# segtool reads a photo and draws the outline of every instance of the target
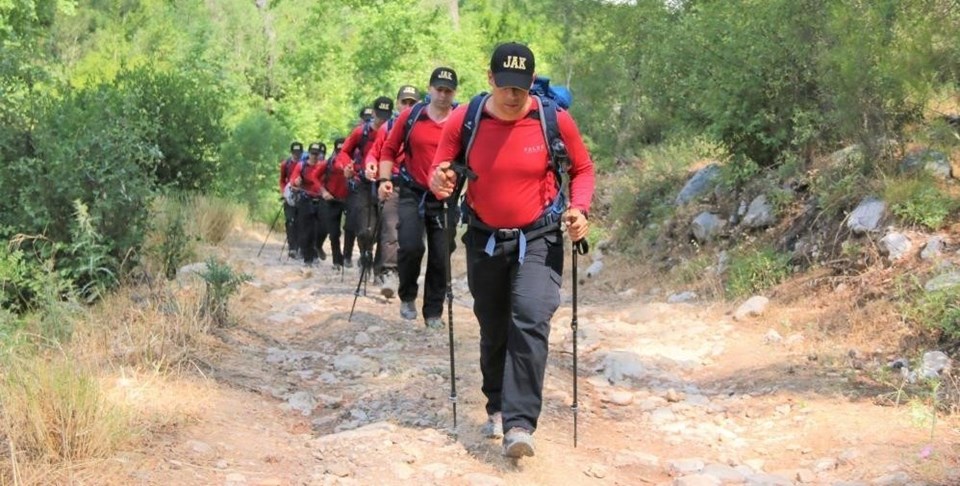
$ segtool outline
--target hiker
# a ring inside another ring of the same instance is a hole
[[[374,181],[367,179],[363,166],[363,162],[372,146],[373,139],[376,132],[393,114],[393,102],[389,97],[381,96],[374,101],[373,109],[374,115],[373,119],[359,124],[347,137],[335,161],[334,169],[342,171],[347,180],[350,190],[347,200],[347,226],[356,236],[361,257],[363,268],[372,268],[376,228],[377,206]]]
[[[475,98],[468,106],[459,106],[447,120],[431,171],[430,188],[439,199],[454,195],[461,173],[475,175],[467,186],[464,210],[468,282],[480,328],[480,364],[488,419],[483,431],[489,438],[503,436],[503,455],[515,458],[534,455],[533,435],[540,415],[551,318],[559,305],[564,253],[561,229],[562,220],[572,241],[579,241],[587,235],[587,216],[594,188],[594,166],[572,117],[564,110],[547,113],[555,104],[529,96],[535,72],[534,56],[528,47],[513,42],[499,45],[493,53],[487,78],[492,93]],[[550,131],[557,133],[569,160],[569,208],[560,189],[559,170],[555,157],[560,153],[548,139]],[[543,122],[554,114],[557,127]],[[459,167],[450,166],[461,159]]]
[[[297,208],[297,231],[299,238],[299,245],[305,266],[310,267],[315,266],[315,261],[319,253],[320,229],[323,210],[321,175],[322,165],[320,161],[325,159],[326,146],[318,142],[310,143],[307,159],[295,169],[292,175],[293,179],[292,185],[301,192]]]
[[[381,294],[388,299],[396,295],[399,282],[397,274],[398,230],[399,219],[397,199],[393,198],[381,199],[381,212],[380,239],[377,247],[375,268],[376,280],[379,284]],[[383,148],[388,135],[395,124],[396,116],[394,116],[377,131],[373,145],[366,158],[366,177],[370,180],[378,180],[379,168],[379,161],[382,157]],[[396,106],[401,112],[417,103],[420,99],[419,92],[414,86],[404,85],[397,91]],[[390,177],[394,183],[398,180],[398,166]]]
[[[334,142],[334,150],[330,157],[324,162],[321,172],[321,196],[324,201],[324,206],[322,226],[329,237],[332,255],[334,270],[339,270],[345,266],[345,260],[344,256],[352,253],[355,236],[351,230],[343,229],[344,245],[342,251],[340,239],[346,206],[346,202],[349,192],[347,181],[342,171],[333,169],[336,158],[340,152],[344,143],[345,138],[337,138]]]
[[[379,190],[380,199],[384,201],[398,199],[400,221],[398,229],[399,245],[398,257],[400,312],[402,319],[417,320],[416,301],[421,264],[425,251],[427,255],[422,312],[427,328],[438,329],[444,326],[442,317],[446,283],[446,265],[453,247],[451,233],[445,230],[444,202],[429,191],[430,171],[444,125],[451,113],[458,82],[456,71],[447,67],[438,67],[432,73],[429,80],[430,103],[422,102],[401,113],[385,144],[380,163]],[[400,179],[399,194],[395,196],[392,175],[395,167],[399,168]],[[450,222],[456,221],[456,204],[449,204]]]
[[[302,143],[295,141],[290,144],[290,156],[279,163],[279,182],[285,222],[285,230],[288,249],[288,256],[291,258],[297,258],[298,254],[298,245],[295,222],[296,220],[296,202],[292,190],[288,186],[292,180],[291,176],[295,168],[299,165],[303,151]]]

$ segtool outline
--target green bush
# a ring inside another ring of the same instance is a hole
[[[292,136],[289,130],[275,118],[261,111],[254,111],[245,115],[233,130],[228,140],[221,149],[221,156],[215,180],[217,193],[243,203],[253,212],[267,194],[278,197],[276,182],[278,178],[279,149],[288,146]],[[328,152],[332,152],[333,147],[331,142],[327,142]]]
[[[211,318],[216,325],[223,326],[228,325],[228,302],[231,296],[238,292],[241,285],[252,279],[251,275],[244,273],[237,273],[226,263],[218,261],[212,257],[206,261],[206,269],[199,274],[206,284],[206,291],[202,307],[203,314]]]
[[[789,255],[769,248],[743,251],[731,256],[725,286],[727,297],[733,299],[744,297],[767,289],[783,281],[789,274]]]
[[[884,195],[885,199],[890,205],[893,213],[908,224],[920,225],[932,230],[936,230],[942,227],[950,214],[960,206],[960,202],[939,190],[935,183],[929,178],[923,177],[919,178],[893,179],[888,181]]]
[[[929,329],[939,333],[943,341],[956,342],[960,341],[960,294],[955,286],[931,292],[925,290],[916,276],[912,275],[902,275],[895,280],[895,295],[897,307],[903,320],[907,323],[916,327]]]

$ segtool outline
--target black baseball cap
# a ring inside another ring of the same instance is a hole
[[[359,117],[364,120],[368,120],[373,118],[374,114],[374,112],[373,108],[369,107],[365,107],[361,109],[359,113]]]
[[[303,144],[297,141],[294,141],[290,146],[290,151],[293,152],[303,152]]]
[[[317,154],[326,153],[326,147],[324,143],[315,142],[310,144],[309,149],[309,154]]]
[[[397,99],[398,101],[402,101],[408,99],[416,101],[420,101],[420,96],[418,91],[416,87],[409,85],[404,85],[398,90]]]
[[[458,80],[456,72],[452,68],[446,67],[437,67],[432,73],[428,84],[433,87],[446,87],[453,90],[456,90],[458,85]]]
[[[381,96],[374,100],[373,109],[375,116],[380,119],[387,120],[393,115],[393,100],[385,96]]]
[[[343,146],[345,142],[345,138],[341,137],[335,139],[334,144],[334,149],[336,150],[340,150],[342,146]]]
[[[511,42],[498,45],[493,54],[490,63],[490,69],[493,74],[494,82],[497,87],[512,87],[527,90],[531,88],[534,76],[535,64],[534,56],[531,50],[525,45]]]

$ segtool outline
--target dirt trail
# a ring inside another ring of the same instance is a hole
[[[569,275],[564,283],[564,304],[554,318],[543,415],[537,437],[536,457],[515,463],[500,456],[500,443],[482,438],[477,431],[484,418],[478,363],[478,332],[467,292],[461,252],[456,253],[454,277],[459,428],[452,435],[447,334],[399,318],[398,302],[382,299],[373,285],[358,300],[353,322],[346,322],[358,276],[355,269],[340,277],[327,261],[307,272],[298,261],[279,261],[280,243],[270,243],[258,260],[259,234],[242,234],[227,251],[230,262],[256,277],[233,307],[243,323],[220,333],[222,344],[207,357],[213,381],[202,382],[194,420],[159,440],[149,457],[130,458],[138,471],[127,477],[142,484],[469,484],[670,484],[693,485],[734,484],[960,484],[955,423],[941,419],[930,439],[930,428],[916,425],[917,407],[881,407],[853,385],[843,363],[817,358],[820,351],[797,339],[790,344],[766,344],[764,318],[739,323],[724,313],[728,307],[662,303],[637,289],[613,294],[595,282],[581,286],[580,401],[579,447],[572,447]]]

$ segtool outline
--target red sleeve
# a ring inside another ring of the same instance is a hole
[[[585,213],[589,212],[595,186],[595,178],[594,165],[575,122],[567,111],[559,111],[558,116],[558,126],[570,159],[570,166],[568,172],[570,176],[570,207],[579,209]]]
[[[461,134],[463,122],[466,115],[468,104],[463,104],[454,110],[444,124],[441,134],[441,138],[435,156],[428,173],[432,174],[441,163],[446,162],[452,162],[459,155],[461,148]]]
[[[362,135],[362,124],[354,128],[354,129],[346,139],[338,155],[335,163],[333,167],[339,170],[343,170],[348,165],[353,164],[352,155],[357,146]]]
[[[279,189],[282,196],[284,188],[287,181],[284,172],[285,160],[281,160],[279,167]]]
[[[400,152],[401,147],[405,133],[405,126],[412,110],[408,108],[402,112],[394,123],[394,127],[390,132],[383,146],[383,150],[379,160],[389,160],[395,163],[395,168],[399,167],[401,160],[398,164],[397,157]]]
[[[388,136],[388,124],[384,123],[377,131],[374,135],[374,139],[371,143],[371,147],[368,151],[364,162],[367,164],[372,163],[377,164],[381,158],[383,146]]]
[[[303,164],[302,162],[297,162],[299,163],[296,163],[291,171],[290,178],[289,176],[288,181],[292,183],[292,182],[296,180],[296,178],[301,176],[301,168]]]

